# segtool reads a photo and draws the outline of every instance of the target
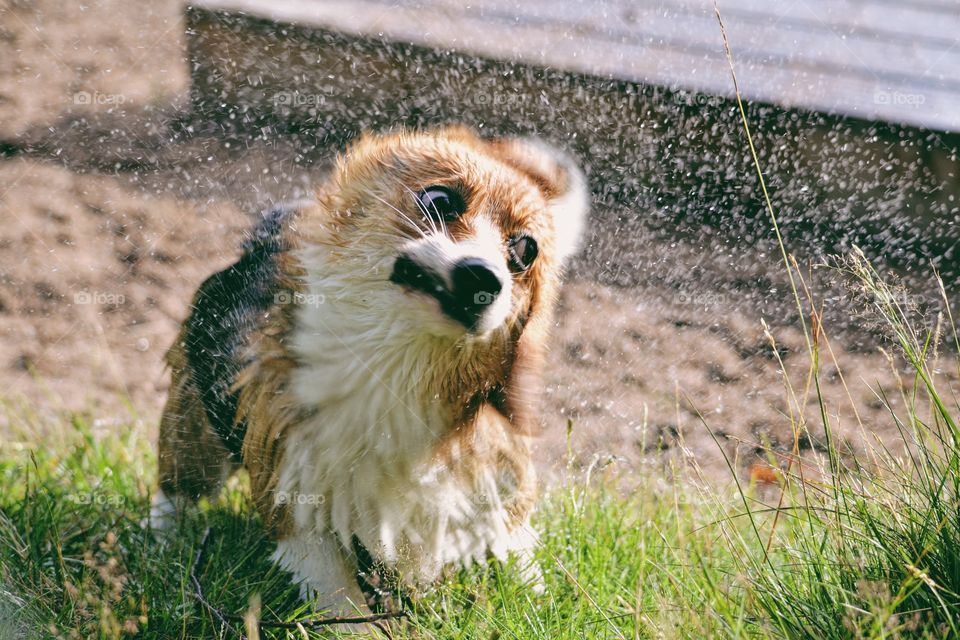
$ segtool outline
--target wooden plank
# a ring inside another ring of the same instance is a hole
[[[567,25],[552,23],[513,22],[506,33],[504,25],[493,22],[489,13],[481,14],[465,13],[456,8],[434,4],[431,8],[441,13],[425,21],[424,12],[394,4],[382,4],[373,0],[348,1],[336,0],[308,5],[294,0],[202,0],[193,4],[206,9],[239,11],[281,22],[322,27],[354,34],[406,42],[443,49],[457,49],[496,59],[514,60],[529,64],[607,77],[636,80],[658,84],[673,84],[683,70],[707,65],[710,75],[716,75],[726,67],[719,58],[701,61],[703,57],[699,52],[690,52],[681,47],[674,51],[658,43],[591,39],[586,47],[584,38]],[[498,30],[498,37],[490,37],[491,26]]]
[[[927,87],[934,89],[952,88],[960,92],[960,48],[943,50],[925,43],[885,42],[853,33],[842,36],[823,28],[818,31],[796,28],[788,22],[773,20],[756,24],[727,17],[726,24],[731,43],[741,63],[765,63],[822,70],[825,75],[836,73],[860,74],[884,84],[898,84],[904,87]],[[498,7],[509,3],[493,1],[467,7],[454,0],[432,0],[429,7],[483,19],[505,30],[533,26],[579,36],[580,42],[570,42],[584,49],[599,41],[661,45],[709,56],[723,56],[722,43],[716,18],[710,5],[667,7],[633,6],[631,23],[625,25],[603,7],[566,2],[556,9],[550,9],[557,3],[530,2],[508,9]],[[391,0],[391,5],[422,9],[422,0]]]
[[[516,2],[509,0],[484,0],[466,5],[454,0],[371,0],[306,3],[293,0],[198,0],[203,8],[239,11],[275,20],[446,49],[457,49],[477,55],[605,77],[729,96],[733,90],[711,2],[696,0],[669,0],[658,5],[609,0],[588,4],[567,0]],[[916,5],[893,6],[855,0],[796,0],[790,3],[739,0],[725,17],[743,92],[748,99],[948,130],[960,130],[960,111],[953,107],[960,99],[960,46],[956,46],[960,32],[960,15]]]
[[[956,0],[855,0],[860,4],[876,4],[888,6],[907,6],[930,11],[943,11],[947,12],[951,11],[956,12],[957,8],[957,4]]]
[[[843,35],[863,35],[949,49],[957,44],[960,2],[953,0],[953,11],[936,11],[908,6],[865,3],[859,0],[719,0],[721,11],[728,21],[742,21],[760,26],[768,26],[771,21],[836,37]],[[486,0],[468,5],[452,0],[377,0],[381,4],[401,5],[426,11],[441,7],[446,11],[531,15],[560,22],[579,19],[600,20],[606,29],[634,25],[643,28],[643,18],[654,12],[669,14],[678,12],[714,16],[712,0],[664,0],[640,2],[633,0],[594,0],[590,3],[560,2],[553,0],[530,0],[522,3],[515,0]]]
[[[956,45],[958,40],[958,16],[960,5],[956,0],[950,0],[953,9],[932,10],[903,3],[886,4],[853,0],[718,0],[723,14],[729,18],[751,22],[763,22],[771,19],[801,27],[832,33],[838,37],[842,35],[867,35],[877,38],[892,39],[948,49]],[[663,4],[690,9],[708,5],[712,11],[712,3],[701,0],[663,0]],[[634,5],[626,0],[618,0],[625,10]]]

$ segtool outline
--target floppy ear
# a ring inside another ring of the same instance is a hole
[[[494,154],[507,164],[528,176],[540,187],[552,213],[556,236],[556,258],[561,266],[579,249],[589,209],[590,195],[586,178],[574,159],[566,153],[541,141],[534,139],[503,138],[490,141]]]

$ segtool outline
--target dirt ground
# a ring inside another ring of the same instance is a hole
[[[183,50],[182,6],[173,1],[156,2],[146,14],[134,5],[103,1],[75,11],[44,0],[0,6],[0,317],[0,400],[16,408],[0,414],[0,437],[9,432],[7,422],[20,411],[86,411],[103,429],[129,424],[133,418],[155,426],[169,380],[161,362],[196,287],[208,275],[229,263],[252,216],[275,200],[305,196],[331,158],[269,141],[229,141],[212,136],[172,137],[170,121],[161,116],[183,102],[188,79]],[[613,246],[600,237],[575,266],[562,298],[546,376],[545,417],[538,461],[551,476],[565,467],[568,449],[567,424],[573,425],[569,443],[580,468],[615,458],[629,468],[690,458],[710,473],[724,471],[723,453],[737,456],[743,469],[762,459],[757,448],[791,449],[790,406],[777,352],[802,396],[807,362],[804,337],[797,327],[773,325],[779,351],[772,350],[757,309],[688,277],[674,240],[652,237],[639,261],[647,275],[633,287],[597,283],[596,260]],[[840,440],[858,451],[870,437],[893,441],[896,427],[872,388],[896,389],[898,374],[878,349],[838,337],[833,346],[844,375],[826,358],[821,382]],[[761,276],[781,269],[769,257],[751,267]],[[698,263],[698,270],[715,273],[723,268],[720,255],[714,264]],[[800,443],[807,452],[823,445],[816,435]],[[658,277],[657,268],[673,263],[671,278]],[[817,416],[814,396],[799,401]],[[761,301],[766,293],[758,288],[749,294]],[[957,383],[951,368],[943,374]]]
[[[147,417],[155,416],[167,384],[160,357],[172,341],[177,323],[183,319],[192,290],[211,272],[230,262],[219,244],[236,242],[245,217],[228,204],[200,206],[170,198],[156,198],[135,194],[110,177],[77,174],[60,167],[31,160],[12,159],[0,163],[0,184],[5,185],[0,204],[4,224],[0,233],[0,312],[3,316],[0,345],[4,390],[7,398],[25,397],[37,402],[49,401],[66,410],[86,410],[107,423],[128,420],[127,400]]]
[[[54,0],[3,0],[0,4],[0,141],[20,143],[45,139],[51,135],[50,127],[67,115],[117,124],[117,114],[122,114],[130,127],[150,112],[183,103],[189,82],[189,73],[185,58],[185,27],[181,3],[170,0],[157,0],[138,6],[119,0],[99,0],[84,3],[58,2]]]

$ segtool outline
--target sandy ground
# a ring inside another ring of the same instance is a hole
[[[616,458],[628,466],[682,461],[695,462],[710,476],[726,471],[724,454],[743,468],[766,464],[772,455],[783,464],[795,441],[790,415],[805,415],[811,434],[800,439],[801,454],[823,449],[825,442],[817,396],[807,386],[810,361],[804,336],[799,327],[781,326],[764,330],[760,317],[714,299],[696,303],[667,290],[622,290],[574,280],[565,291],[548,373],[548,435],[543,444],[547,459],[560,461],[566,453],[557,428],[568,418],[573,421],[572,447],[582,464]],[[821,388],[825,406],[842,449],[862,453],[876,435],[895,451],[898,447],[894,422],[874,390],[886,388],[892,409],[903,408],[896,391],[905,370],[897,370],[880,350],[847,349],[843,342],[822,340]],[[955,383],[956,375],[944,372]]]
[[[245,219],[229,205],[214,204],[202,207],[171,198],[153,198],[132,193],[112,178],[77,174],[49,164],[15,159],[0,163],[0,216],[4,221],[0,236],[0,313],[3,317],[0,344],[4,395],[10,398],[22,397],[71,410],[85,410],[110,423],[128,419],[127,400],[147,417],[155,416],[167,383],[161,364],[162,355],[171,342],[175,326],[184,316],[191,291],[212,271],[229,263],[219,243],[233,243]]]
[[[183,103],[190,78],[185,58],[185,26],[181,5],[175,0],[155,0],[135,6],[123,0],[101,0],[79,3],[50,0],[1,0],[0,5],[0,140],[20,144],[50,138],[52,125],[64,133],[69,128],[63,124],[72,119],[82,118],[108,128],[142,126],[148,113],[166,110]]]

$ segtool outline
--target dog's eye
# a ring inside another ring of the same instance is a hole
[[[510,266],[513,271],[520,272],[527,270],[532,264],[538,255],[538,245],[534,238],[525,234],[518,234],[510,239],[508,246],[510,257]]]
[[[466,209],[466,204],[463,197],[455,191],[449,188],[441,186],[431,186],[422,191],[417,195],[418,206],[423,214],[435,220],[449,222],[463,214]]]

